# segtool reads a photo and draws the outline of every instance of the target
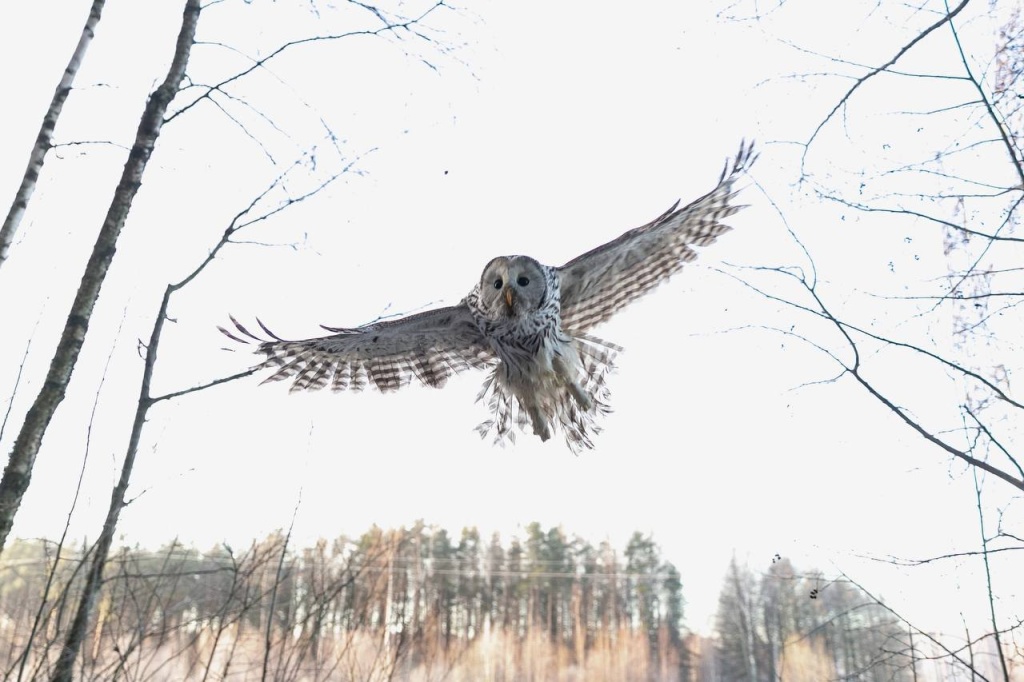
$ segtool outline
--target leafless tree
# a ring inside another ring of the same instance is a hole
[[[1020,371],[1019,312],[1024,301],[1020,262],[1020,207],[1024,199],[1024,163],[1020,146],[1024,33],[1019,9],[993,2],[984,7],[965,1],[924,2],[905,7],[905,35],[877,65],[856,63],[847,56],[819,55],[829,66],[852,81],[796,146],[799,152],[794,188],[804,196],[834,209],[829,234],[854,249],[871,242],[879,244],[861,270],[876,274],[879,259],[894,278],[849,281],[822,267],[812,244],[816,235],[797,213],[780,210],[780,216],[802,255],[797,264],[731,270],[734,276],[782,309],[785,321],[771,330],[817,351],[834,363],[835,375],[822,377],[822,383],[850,382],[924,441],[951,457],[950,472],[975,479],[981,534],[980,558],[989,600],[990,631],[975,642],[992,637],[1001,680],[1010,680],[1004,632],[1017,626],[997,612],[1000,588],[991,563],[1024,548],[1019,530],[1001,526],[994,532],[985,520],[992,508],[1003,508],[1024,490],[1024,473],[1019,452],[1024,402],[1016,396],[1010,377]],[[872,85],[901,84],[894,97],[870,100]],[[958,667],[974,670],[954,646],[941,650]],[[946,388],[953,398],[940,409],[935,407],[934,386]],[[925,48],[949,57],[941,63],[919,61]],[[873,127],[865,120],[869,113],[885,115],[885,127]]]
[[[43,437],[57,407],[62,402],[86,335],[94,307],[115,252],[118,239],[160,133],[168,106],[177,93],[185,74],[200,13],[200,0],[187,0],[172,62],[164,81],[150,96],[138,127],[136,138],[98,236],[49,369],[46,380],[25,418],[0,481],[0,552],[4,546],[23,496],[29,485],[34,465]]]
[[[171,121],[201,102],[212,102],[224,110],[215,97],[228,97],[228,86],[265,65],[269,61],[290,48],[357,35],[382,35],[405,32],[425,38],[416,24],[442,4],[433,5],[419,18],[397,18],[368,5],[354,3],[380,21],[381,28],[293,41],[283,45],[235,75],[205,89],[170,115],[166,112],[184,78],[200,12],[199,2],[188,0],[169,74],[150,98],[139,129],[136,142],[94,252],[66,328],[64,338],[51,367],[50,379],[59,374],[60,381],[48,381],[25,421],[0,488],[0,546],[9,531],[13,516],[30,479],[34,458],[50,418],[62,396],[83,341],[90,313],[114,251],[114,245],[163,123]],[[120,513],[130,501],[127,496],[139,445],[150,409],[159,403],[211,388],[251,373],[247,371],[156,396],[150,389],[162,335],[174,294],[189,285],[205,270],[239,230],[264,221],[313,196],[354,167],[353,159],[336,165],[331,158],[341,155],[338,140],[326,125],[327,150],[307,152],[237,214],[199,264],[180,281],[166,285],[147,344],[140,343],[143,367],[140,391],[120,478],[112,491],[109,509],[97,540],[78,564],[85,569],[75,591],[62,590],[61,604],[71,606],[72,617],[65,631],[61,614],[53,621],[64,640],[50,675],[53,680],[70,680],[80,655],[82,675],[95,667],[97,657],[82,652],[104,583],[104,577]],[[137,625],[136,635],[115,645],[120,661],[99,673],[121,675],[127,664],[125,658],[154,634]],[[149,590],[139,612],[142,619],[152,612],[166,613],[165,596]],[[19,670],[23,671],[31,649],[38,651],[34,627],[26,642]],[[42,657],[36,658],[34,677],[43,672],[51,639],[48,635]],[[156,633],[159,647],[167,633],[181,628],[180,620],[169,623]],[[295,192],[301,182],[293,177],[300,171],[314,179],[305,189]],[[281,573],[272,582],[274,595],[287,576]],[[212,674],[214,657],[211,652],[203,675]],[[106,619],[101,603],[98,626],[101,630]],[[224,634],[223,623],[215,635],[218,642]],[[268,657],[264,658],[264,676],[270,671]],[[129,580],[133,600],[140,594]],[[46,588],[41,604],[48,604]],[[242,122],[235,122],[247,134]],[[281,547],[281,561],[287,547]]]
[[[64,397],[87,333],[94,306],[114,255],[118,239],[163,126],[208,105],[228,118],[239,131],[263,149],[273,166],[278,162],[232,108],[240,108],[275,130],[280,130],[277,123],[236,90],[250,75],[263,72],[272,61],[306,47],[362,37],[390,40],[434,68],[427,55],[407,46],[411,43],[426,45],[436,55],[452,55],[452,48],[432,37],[426,21],[446,7],[442,1],[427,5],[414,16],[407,16],[354,0],[347,4],[368,19],[366,27],[290,40],[250,57],[222,43],[200,43],[207,48],[230,51],[247,62],[244,67],[212,83],[193,82],[186,74],[201,8],[198,0],[187,2],[171,65],[163,82],[150,96],[139,125],[135,140],[84,273],[45,381],[24,419],[0,482],[0,551],[5,543],[22,499],[30,483],[37,454],[54,413]],[[341,143],[326,122],[321,122],[334,152],[341,154]],[[170,104],[179,94],[184,101],[171,111]]]
[[[36,187],[47,154],[52,147],[53,134],[62,111],[65,102],[72,89],[76,75],[94,36],[96,28],[101,18],[105,0],[93,0],[89,13],[78,42],[64,71],[45,114],[38,134],[31,150],[26,170],[0,230],[0,268],[7,259],[12,243]]]

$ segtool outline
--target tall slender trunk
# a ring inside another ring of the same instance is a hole
[[[105,564],[120,513],[125,505],[125,498],[147,412],[152,403],[150,395],[150,383],[168,303],[173,287],[167,286],[150,338],[136,413],[119,482],[113,490],[107,515],[95,548],[81,598],[52,677],[52,682],[71,682],[75,659],[86,634],[89,617],[101,586]],[[126,216],[128,207],[141,181],[141,176],[158,135],[167,107],[177,91],[185,72],[200,13],[200,0],[186,0],[181,29],[177,38],[174,57],[166,79],[151,96],[140,123],[139,132],[111,207],[113,213],[123,189],[126,203],[118,221],[111,221],[109,213],[79,293],[81,299],[98,252],[106,252],[106,262],[96,267],[101,272],[88,308],[90,312],[114,251],[114,243]],[[81,332],[73,352],[76,359],[88,322],[86,316],[80,325]],[[69,337],[76,307],[69,318],[64,338]],[[108,240],[104,242],[104,232],[116,222],[117,226]],[[3,531],[5,539],[10,527],[9,518]],[[74,361],[67,370],[68,378]],[[35,443],[37,451],[41,435]],[[54,363],[61,352],[59,347]],[[59,394],[63,398],[63,386]]]
[[[142,180],[145,169],[161,130],[167,108],[177,92],[184,76],[200,11],[200,0],[187,0],[181,29],[178,36],[173,60],[164,82],[151,94],[142,115],[135,140],[87,265],[44,384],[27,414],[16,440],[0,483],[0,552],[4,546],[22,499],[30,483],[33,468],[43,437],[55,411],[63,399],[86,335],[93,310],[116,249],[116,244]]]
[[[42,122],[38,135],[31,151],[24,175],[3,224],[0,228],[0,267],[6,260],[13,240],[40,176],[47,152],[51,147],[52,136],[66,99],[72,88],[73,83],[86,52],[94,36],[95,29],[100,19],[105,0],[93,0],[90,12],[77,45],[61,77]]]
[[[744,592],[737,566],[734,560],[731,566],[731,577],[733,581],[739,612],[741,630],[744,644],[742,653],[747,670],[747,679],[751,682],[759,681],[756,654],[756,646],[752,608],[752,598]]]

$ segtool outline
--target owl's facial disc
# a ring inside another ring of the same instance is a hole
[[[485,268],[480,285],[481,298],[492,319],[502,319],[519,318],[533,314],[544,300],[544,277],[542,269],[533,259],[523,256],[504,256],[493,259]]]

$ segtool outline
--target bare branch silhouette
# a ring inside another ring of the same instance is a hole
[[[806,156],[810,146],[827,123],[834,117],[837,112],[845,106],[856,91],[866,82],[875,76],[886,71],[903,57],[917,44],[931,33],[945,24],[952,24],[952,19],[966,7],[970,0],[963,0],[951,11],[947,10],[946,16],[929,26],[901,48],[890,60],[880,66],[873,68],[865,75],[857,79],[854,84],[839,100],[833,108],[817,126],[805,144],[801,157],[801,178],[804,174]]]

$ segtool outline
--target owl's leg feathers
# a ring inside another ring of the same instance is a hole
[[[531,404],[526,406],[533,428],[535,435],[539,436],[543,442],[550,439],[551,434],[547,418],[543,414],[537,405]]]
[[[567,389],[575,401],[584,412],[590,412],[593,408],[593,401],[582,386],[579,377],[579,373],[574,365],[567,363],[561,355],[556,355],[552,361],[552,366],[555,373],[564,383]]]
[[[485,382],[477,400],[487,404],[492,416],[477,428],[482,438],[493,432],[496,444],[513,441],[515,428],[526,432],[528,422],[532,427],[533,433],[543,441],[549,441],[556,431],[562,432],[570,449],[575,452],[593,447],[591,436],[600,430],[597,420],[608,412],[606,379],[614,365],[614,357],[621,349],[617,346],[586,335],[565,336],[564,342],[549,350],[541,372],[514,371],[523,365],[499,363]]]

